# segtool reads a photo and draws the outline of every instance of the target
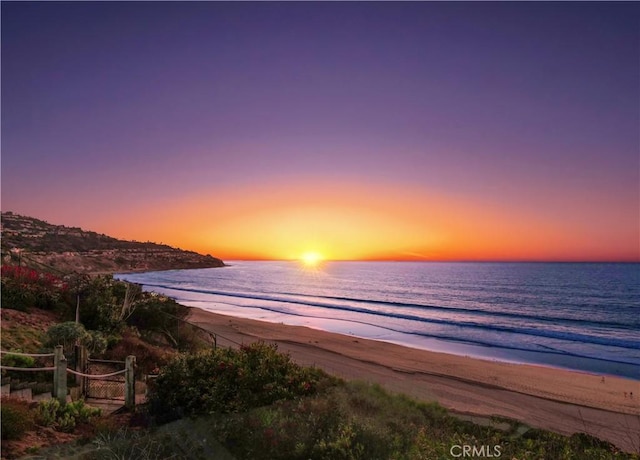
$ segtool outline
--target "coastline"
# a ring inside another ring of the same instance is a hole
[[[387,329],[383,326],[349,321],[344,319],[280,314],[255,308],[243,308],[236,316],[232,307],[227,306],[222,309],[218,304],[215,309],[201,307],[208,312],[280,324],[305,327],[348,336],[357,339],[363,339],[393,343],[404,347],[460,356],[466,356],[482,360],[556,368],[596,375],[626,378],[640,380],[640,372],[638,367],[626,362],[551,351],[544,352],[509,346],[503,347],[464,340],[452,340],[436,336],[426,336]],[[163,293],[175,298],[170,288]],[[196,302],[189,302],[185,305],[197,308]]]
[[[550,277],[556,268],[545,266],[532,275],[527,267],[514,270],[510,267],[462,266],[437,267],[421,263],[419,267],[375,265],[366,263],[350,266],[339,263],[325,267],[321,272],[304,271],[297,263],[252,262],[229,267],[230,271],[206,270],[184,273],[180,270],[164,275],[159,273],[121,274],[117,276],[173,298],[186,305],[226,315],[308,327],[361,338],[394,343],[407,347],[519,364],[523,363],[640,380],[639,342],[632,332],[638,324],[632,313],[634,308],[621,308],[619,316],[602,308],[601,302],[613,302],[613,297],[601,301],[582,290],[564,291],[557,285],[556,278],[579,284],[594,278],[602,268],[575,267]],[[533,275],[540,277],[540,283],[550,283],[553,287],[543,293],[536,288],[523,288],[518,295],[524,296],[521,308],[512,308],[519,300],[512,291],[495,284],[496,269],[516,284]],[[412,274],[405,289],[388,283],[386,276],[405,276],[405,271]],[[550,305],[567,305],[561,308],[539,309],[533,300],[544,294]],[[619,278],[628,285],[630,270],[614,271],[610,276],[612,282]],[[635,293],[632,288],[617,301],[633,306]],[[462,291],[457,292],[448,278],[454,272],[458,281],[465,280]],[[416,294],[427,288],[434,290],[427,301]],[[423,286],[420,280],[429,275],[433,287]],[[324,291],[330,282],[332,291]],[[366,289],[371,284],[373,293]]]
[[[558,368],[493,361],[405,347],[401,345],[327,332],[302,326],[292,326],[224,315],[192,307],[187,320],[218,335],[218,343],[223,346],[234,345],[230,340],[237,343],[247,343],[260,340],[277,343],[280,351],[289,353],[296,362],[303,365],[315,365],[341,378],[362,380],[380,384],[390,391],[402,393],[423,401],[437,401],[443,406],[457,413],[480,416],[499,416],[518,420],[532,427],[546,429],[568,435],[577,432],[584,432],[608,441],[627,451],[640,452],[640,381],[626,378],[585,373]]]

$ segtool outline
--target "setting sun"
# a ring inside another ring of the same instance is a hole
[[[321,255],[316,252],[307,252],[302,255],[300,260],[305,266],[310,267],[314,267],[318,265],[323,259]]]

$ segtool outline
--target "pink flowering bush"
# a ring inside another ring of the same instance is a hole
[[[64,296],[68,289],[66,283],[60,278],[52,274],[40,272],[31,268],[11,265],[2,265],[1,270],[2,296],[2,307],[24,311],[30,307],[34,307],[51,310],[63,303]]]

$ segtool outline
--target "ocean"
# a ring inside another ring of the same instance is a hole
[[[314,268],[305,268],[297,262],[269,261],[236,261],[223,268],[164,271],[117,275],[116,278],[140,284],[145,290],[158,292],[174,298],[182,304],[221,314],[294,325],[301,325],[333,332],[405,345],[411,347],[501,361],[536,364],[640,379],[640,264],[608,263],[462,263],[422,262],[326,262]]]

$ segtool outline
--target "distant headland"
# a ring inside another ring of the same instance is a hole
[[[120,240],[106,235],[73,227],[52,224],[35,218],[16,214],[12,212],[1,212],[1,251],[2,263],[16,263],[41,270],[47,268],[63,272],[75,272],[91,274],[179,269],[223,267],[225,262],[215,257],[156,243]]]

